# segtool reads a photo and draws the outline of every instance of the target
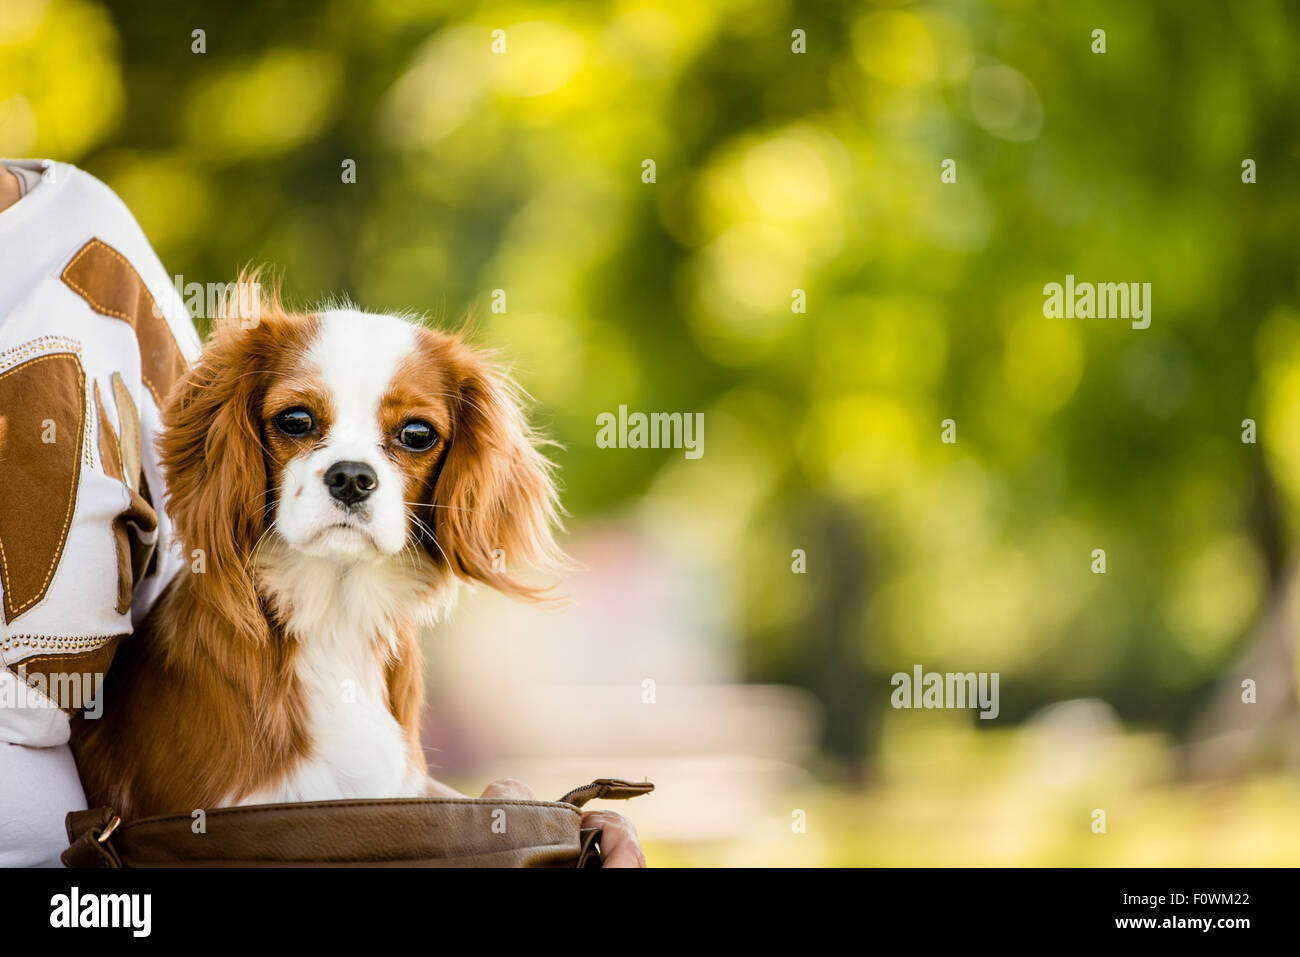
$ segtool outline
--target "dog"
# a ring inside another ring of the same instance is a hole
[[[133,635],[123,643],[106,680],[103,717],[74,720],[73,747],[90,806],[109,804],[125,819],[213,807],[338,799],[454,796],[458,793],[429,776],[418,734],[424,694],[418,631],[450,610],[460,583],[480,583],[526,601],[555,602],[554,586],[525,581],[518,569],[559,570],[566,562],[554,538],[561,526],[554,470],[524,413],[521,392],[492,359],[460,337],[399,316],[364,312],[347,305],[291,312],[268,290],[253,321],[227,303],[197,363],[179,380],[164,402],[158,448],[167,483],[167,508],[188,561]]]

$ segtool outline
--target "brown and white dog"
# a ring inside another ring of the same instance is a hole
[[[168,509],[190,561],[121,650],[108,677],[103,717],[74,723],[73,744],[90,805],[111,804],[125,818],[210,807],[291,801],[456,794],[428,776],[419,737],[423,684],[417,629],[447,609],[459,581],[480,582],[521,598],[545,601],[547,592],[520,581],[510,567],[558,567],[556,494],[550,470],[509,379],[461,339],[396,317],[337,307],[298,315],[263,301],[258,322],[220,319],[203,355],[167,398],[159,446],[168,486]]]

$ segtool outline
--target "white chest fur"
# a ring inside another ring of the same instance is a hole
[[[342,569],[333,563],[296,557],[284,565],[272,559],[259,570],[262,587],[280,613],[290,637],[297,643],[294,666],[305,707],[310,751],[282,780],[231,803],[248,804],[363,798],[417,797],[425,794],[429,778],[412,765],[408,741],[389,707],[385,675],[386,659],[394,650],[393,629],[399,609],[409,610],[417,600],[400,569],[362,564]]]
[[[311,752],[277,790],[275,801],[301,801],[355,798],[408,797],[420,794],[420,782],[412,773],[406,738],[390,710],[379,659],[369,642],[358,641],[356,636],[330,636],[324,640],[306,641],[301,645],[294,665],[306,705]]]

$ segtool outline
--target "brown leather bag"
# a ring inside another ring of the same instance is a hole
[[[61,854],[65,866],[76,868],[165,867],[600,867],[599,828],[582,828],[580,808],[592,799],[629,799],[654,790],[654,784],[600,779],[568,792],[559,802],[462,798],[348,800],[210,809],[201,820],[188,813],[151,817],[124,824],[111,806],[69,813],[65,822],[71,846]]]

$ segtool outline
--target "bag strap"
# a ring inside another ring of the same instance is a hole
[[[559,799],[561,803],[567,803],[579,808],[583,807],[588,801],[596,799],[607,799],[628,800],[652,792],[655,786],[649,782],[631,782],[620,779],[605,778],[596,780],[591,783],[572,790]]]
[[[655,786],[649,782],[631,782],[620,779],[605,778],[596,780],[566,793],[559,801],[581,808],[589,801],[599,799],[627,800],[652,792]],[[580,828],[580,849],[576,868],[600,868],[603,864],[600,843],[602,832],[600,828]]]
[[[66,829],[71,845],[61,854],[61,859],[68,868],[122,868],[122,862],[110,840],[113,833],[122,822],[113,808],[106,806],[89,810],[70,812],[66,819]]]
[[[599,841],[602,835],[601,828],[581,828],[579,834],[579,852],[575,867],[579,869],[594,868],[599,868],[603,866],[603,860]]]

